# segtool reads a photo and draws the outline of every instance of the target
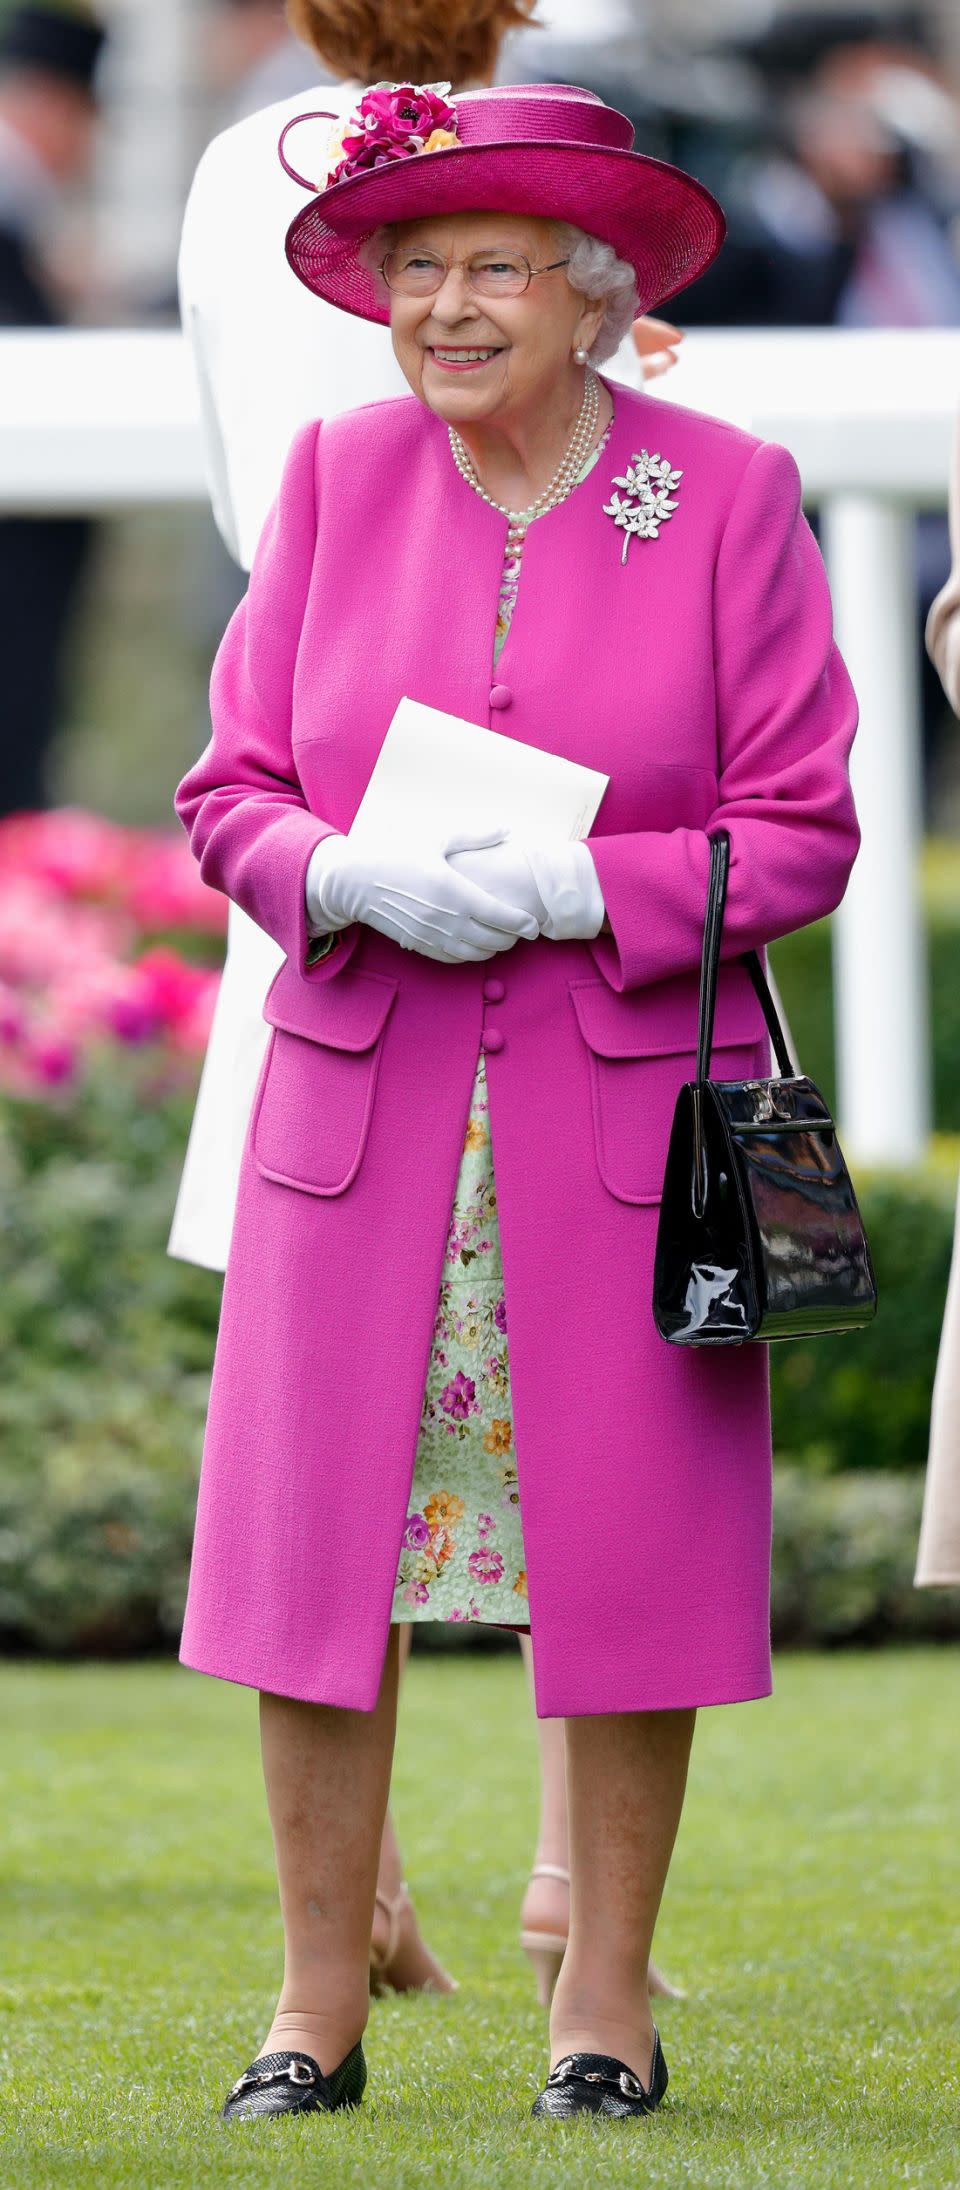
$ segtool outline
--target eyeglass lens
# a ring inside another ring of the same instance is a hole
[[[476,294],[487,297],[518,295],[529,285],[532,269],[524,256],[506,251],[476,253],[462,265],[467,287]],[[409,296],[425,296],[437,293],[442,286],[450,265],[436,254],[412,248],[394,250],[386,256],[383,266],[384,276],[390,289]]]

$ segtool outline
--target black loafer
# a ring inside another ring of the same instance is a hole
[[[624,2063],[612,2057],[589,2053],[578,2053],[564,2057],[551,2072],[546,2085],[533,2104],[532,2112],[535,2117],[567,2118],[582,2112],[611,2117],[629,2117],[652,2113],[660,2103],[668,2084],[668,2073],[658,2034],[655,2030],[649,2089],[645,2089],[640,2080]]]
[[[326,2077],[314,2059],[306,2054],[294,2052],[271,2053],[257,2058],[232,2087],[221,2110],[224,2120],[246,2120],[313,2111],[332,2111],[360,2105],[368,2075],[361,2044],[357,2044],[336,2070]]]

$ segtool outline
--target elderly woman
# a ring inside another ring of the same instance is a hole
[[[827,586],[786,451],[606,381],[596,371],[633,316],[701,272],[723,240],[720,209],[693,178],[633,153],[630,123],[588,92],[548,85],[444,96],[447,87],[375,87],[330,151],[330,174],[290,228],[287,256],[306,286],[347,310],[386,321],[412,393],[300,431],[242,603],[216,658],[211,743],[176,795],[204,876],[252,914],[286,954],[264,1007],[272,1031],[243,1160],[213,1379],[182,1657],[191,1667],[257,1687],[286,1944],[283,1990],[260,2054],[227,2096],[227,2118],[356,2104],[363,2090],[369,1932],[394,1733],[398,1623],[417,1618],[485,1618],[531,1628],[538,1712],[567,1721],[572,1923],[551,2013],[551,2072],[534,2112],[644,2114],[660,2103],[667,2074],[647,1995],[650,1945],[682,1803],[696,1708],[769,1693],[770,1429],[765,1351],[674,1352],[658,1340],[651,1313],[651,1274],[663,1164],[676,1091],[692,1071],[710,830],[727,829],[733,856],[715,1039],[726,1078],[766,1070],[764,1023],[739,955],[835,907],[858,845],[846,767],[856,705],[833,641]],[[517,837],[466,810],[453,836],[422,828],[351,837],[351,823],[402,695],[603,771],[610,781],[587,841]],[[489,1337],[486,1391],[457,1368],[465,1273]]]

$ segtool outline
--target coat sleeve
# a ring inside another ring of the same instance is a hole
[[[278,497],[264,527],[246,595],[231,620],[217,654],[210,682],[212,739],[176,791],[174,803],[205,881],[237,902],[299,966],[314,962],[303,891],[310,854],[333,827],[308,809],[292,751],[292,700],[295,669],[316,541],[315,485],[319,423],[303,426],[290,448]]]
[[[949,506],[952,566],[949,576],[930,607],[925,633],[927,649],[940,677],[947,697],[955,713],[960,716],[960,416],[955,429]]]
[[[819,550],[801,510],[799,472],[787,449],[765,442],[755,448],[739,483],[719,547],[715,569],[713,615],[719,797],[705,828],[591,836],[587,841],[600,879],[609,927],[590,946],[613,989],[627,990],[693,969],[699,964],[708,881],[710,833],[724,827],[730,834],[731,862],[723,957],[761,946],[832,911],[841,900],[860,841],[849,781],[848,758],[857,720],[856,697],[833,638],[830,594]]]

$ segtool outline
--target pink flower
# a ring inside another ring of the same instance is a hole
[[[408,1518],[404,1535],[404,1542],[407,1547],[413,1549],[421,1549],[428,1543],[430,1535],[429,1527],[422,1513],[413,1513]]]
[[[478,1516],[477,1525],[479,1535],[484,1539],[495,1529],[496,1523],[492,1515],[482,1514]]]
[[[506,1314],[505,1297],[501,1296],[497,1301],[494,1312],[494,1322],[497,1329],[502,1333],[506,1333]]]
[[[25,1011],[15,991],[0,982],[0,1044],[13,1046],[22,1039],[26,1028],[27,1020]]]
[[[206,1044],[219,985],[219,972],[164,944],[138,951],[144,931],[179,924],[196,935],[223,929],[224,899],[203,885],[185,841],[167,832],[133,830],[79,810],[62,809],[0,818],[0,1043],[5,1088],[31,1095],[72,1082],[108,1043],[148,1051],[138,1073],[144,1100],[164,1100],[168,1091],[190,1083],[189,1063]]]
[[[472,1379],[467,1378],[462,1371],[457,1371],[455,1376],[440,1393],[440,1403],[446,1413],[456,1419],[464,1419],[472,1412],[477,1411],[475,1396],[475,1384]]]
[[[475,1581],[484,1585],[494,1584],[501,1579],[504,1571],[504,1562],[500,1552],[483,1546],[471,1553],[468,1562],[468,1568]]]
[[[341,140],[341,157],[327,179],[331,184],[377,166],[422,153],[436,130],[457,139],[457,114],[441,93],[431,87],[408,84],[397,86],[376,86],[365,93],[351,121],[357,126],[348,129]]]
[[[67,1040],[51,1032],[35,1034],[29,1045],[27,1060],[30,1077],[41,1087],[52,1087],[62,1085],[74,1077],[78,1061],[75,1047]]]
[[[402,1593],[404,1601],[412,1605],[422,1605],[429,1602],[429,1591],[424,1583],[411,1581],[405,1588]]]

